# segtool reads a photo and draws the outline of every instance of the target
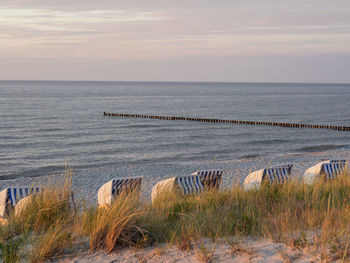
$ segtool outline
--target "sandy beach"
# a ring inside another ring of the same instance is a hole
[[[117,162],[114,168],[102,169],[92,169],[80,171],[75,171],[72,165],[73,172],[72,185],[76,199],[95,206],[97,198],[97,192],[100,186],[114,178],[132,176],[143,176],[142,187],[142,200],[149,201],[152,187],[158,182],[176,175],[188,175],[198,170],[211,169],[222,169],[224,173],[221,189],[230,189],[234,183],[242,183],[244,179],[250,172],[264,168],[273,165],[291,163],[293,164],[292,176],[300,178],[306,169],[322,161],[332,159],[350,159],[350,150],[343,150],[297,154],[293,154],[269,157],[255,157],[238,160],[228,161],[213,160],[213,162],[194,165],[162,165],[119,167]],[[24,186],[53,184],[57,180],[62,180],[64,172],[63,169],[61,174],[50,174],[46,176],[25,178],[19,178],[11,180],[0,180],[0,188],[15,186]]]
[[[192,240],[190,246],[184,248],[177,244],[161,244],[142,247],[134,246],[121,248],[109,254],[103,251],[91,252],[88,246],[88,241],[80,242],[78,248],[72,250],[68,253],[63,253],[59,258],[55,257],[50,261],[63,263],[67,262],[86,263],[99,262],[103,263],[120,262],[166,262],[170,263],[177,262],[279,262],[320,262],[325,261],[324,254],[330,262],[341,262],[339,254],[335,255],[327,251],[326,255],[319,249],[310,244],[303,246],[292,244],[297,240],[290,237],[283,241],[273,240],[268,237],[241,236],[234,238],[229,236],[225,238],[207,239],[203,238]],[[78,204],[84,206],[84,204],[96,206],[97,191],[102,184],[118,176],[134,176],[141,175],[145,178],[142,183],[142,201],[149,202],[151,189],[159,181],[175,175],[188,174],[200,169],[224,169],[223,183],[220,189],[225,190],[232,188],[234,182],[241,184],[247,174],[255,170],[272,165],[286,163],[293,163],[293,176],[299,178],[307,168],[321,161],[329,159],[350,159],[350,150],[319,152],[304,154],[293,154],[268,158],[247,158],[230,162],[222,162],[218,160],[212,163],[195,166],[152,166],[116,168],[112,170],[106,170],[103,175],[100,170],[75,171],[73,166],[72,187]],[[20,178],[14,180],[0,181],[0,187],[31,185],[52,185],[63,179],[63,174],[55,174],[42,177]]]
[[[178,263],[182,262],[187,263],[196,262],[200,263],[209,262],[221,262],[225,263],[232,262],[251,262],[255,263],[284,262],[294,262],[298,263],[317,262],[322,261],[321,256],[321,251],[316,251],[312,248],[303,248],[287,245],[283,243],[274,242],[270,239],[257,239],[240,237],[238,244],[232,239],[219,239],[213,242],[207,239],[203,239],[193,244],[192,247],[186,250],[182,250],[177,246],[166,245],[164,244],[140,249],[134,248],[129,248],[122,249],[118,252],[109,254],[102,252],[95,253],[83,252],[79,255],[55,260],[56,262],[65,263],[71,262],[80,263],[88,263],[99,262],[104,263],[131,262],[156,263],[154,262]],[[333,262],[342,261],[335,258],[328,258]]]

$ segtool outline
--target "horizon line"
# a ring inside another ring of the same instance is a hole
[[[139,80],[135,81],[129,80],[28,80],[24,79],[22,80],[4,79],[0,79],[0,82],[88,82],[95,83],[99,82],[112,83],[148,83],[200,83],[226,84],[231,84],[229,83],[236,84],[291,84],[333,84],[346,85],[350,85],[350,82],[306,82],[284,81],[275,81],[277,82],[269,81],[260,81],[262,82],[256,81],[176,81],[172,80],[166,81],[154,80],[156,81],[149,80],[145,80],[143,81]]]

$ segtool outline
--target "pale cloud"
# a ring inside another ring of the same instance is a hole
[[[15,26],[19,28],[28,28],[32,30],[43,31],[66,31],[77,32],[83,30],[90,25],[114,23],[157,21],[165,19],[164,17],[154,12],[130,12],[123,10],[92,10],[72,12],[41,9],[17,9],[1,8],[0,6],[0,25],[5,26]]]
[[[105,40],[103,39],[112,37],[110,35],[116,34],[116,27],[122,27],[126,24],[130,25],[151,22],[155,22],[167,19],[164,15],[150,11],[103,10],[64,11],[47,9],[36,9],[0,8],[0,55],[5,56],[42,57],[71,56],[81,56],[88,53],[90,49],[86,46],[91,42]],[[119,30],[118,37],[125,37],[125,31]],[[86,43],[84,47],[73,45]],[[90,55],[95,56],[99,56],[99,52]]]

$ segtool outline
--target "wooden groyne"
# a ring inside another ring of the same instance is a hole
[[[199,122],[222,123],[227,123],[247,125],[254,125],[275,126],[293,128],[302,128],[325,129],[329,129],[341,131],[350,131],[350,126],[343,126],[325,125],[313,124],[291,123],[270,122],[256,121],[234,120],[215,119],[203,118],[184,117],[174,116],[167,116],[149,115],[137,114],[115,113],[111,113],[103,112],[104,116],[116,117],[129,118],[144,118],[148,119],[171,120],[177,120],[190,121]]]

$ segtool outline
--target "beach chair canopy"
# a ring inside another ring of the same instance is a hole
[[[127,177],[123,178],[119,178],[113,179],[110,181],[101,186],[98,192],[98,203],[100,206],[103,205],[109,205],[113,202],[114,198],[120,194],[122,192],[132,192],[139,193],[142,181],[142,177]]]
[[[6,188],[0,192],[0,217],[4,217],[2,218],[8,217],[10,210],[14,209],[14,208],[20,200],[33,194],[39,192],[39,188],[37,187],[9,187],[11,188]]]
[[[259,170],[252,173],[247,176],[244,181],[244,189],[247,190],[260,187],[260,186],[263,181],[267,181],[271,184],[282,184],[286,182],[291,174],[292,166],[294,165],[290,164],[286,164],[284,165],[276,166]]]
[[[315,165],[307,169],[304,174],[304,182],[308,184],[310,184],[314,183],[317,178],[322,177],[327,180],[336,178],[336,177],[344,172],[348,164],[347,160],[328,160],[323,162],[322,162]]]

